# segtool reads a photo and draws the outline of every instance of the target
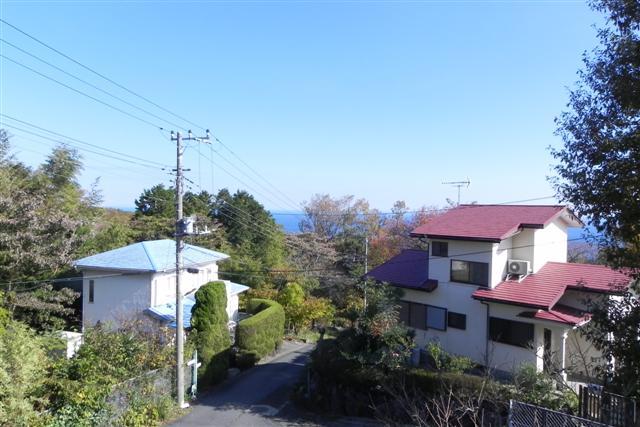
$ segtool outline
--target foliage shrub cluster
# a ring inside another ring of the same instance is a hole
[[[228,325],[226,286],[223,281],[214,281],[206,284],[199,288],[195,295],[196,303],[192,310],[191,324],[193,329],[191,336],[195,340],[198,354],[203,366],[203,372],[200,378],[203,385],[210,385],[225,379],[229,363],[231,342]]]
[[[302,384],[295,394],[296,400],[312,409],[354,416],[375,416],[392,423],[416,423],[419,418],[421,425],[447,425],[487,416],[501,423],[505,418],[510,398],[558,410],[576,411],[577,405],[575,393],[558,391],[556,384],[548,375],[537,373],[534,367],[526,366],[514,375],[513,384],[501,384],[490,377],[467,374],[475,364],[468,358],[449,354],[436,343],[430,343],[426,349],[431,361],[431,369],[416,368],[409,365],[409,351],[411,347],[401,333],[399,325],[388,325],[387,329],[379,330],[367,325],[367,316],[360,314],[354,327],[343,330],[335,339],[326,339],[320,342],[311,356],[312,388]],[[457,421],[438,419],[440,410],[455,415]],[[397,358],[392,355],[404,355]]]
[[[120,383],[152,370],[171,367],[173,363],[173,347],[166,344],[169,338],[164,332],[140,323],[133,323],[124,326],[117,330],[112,330],[107,327],[97,327],[85,330],[84,341],[77,354],[71,359],[61,359],[54,362],[50,369],[51,373],[45,382],[43,389],[46,394],[51,415],[50,424],[56,426],[90,426],[108,422],[113,415],[114,409],[109,402],[109,398]],[[136,405],[126,409],[129,419],[139,419],[138,415],[142,413],[148,414],[157,410],[158,401],[151,399],[138,400]],[[123,425],[154,425],[162,419],[146,418],[146,422],[142,424],[130,423],[122,421]],[[133,393],[144,396],[143,390],[132,389]]]
[[[400,402],[423,402],[445,396],[449,393],[454,396],[474,399],[477,405],[482,405],[485,401],[494,403],[493,411],[500,413],[506,410],[506,403],[512,394],[511,389],[488,378],[455,372],[435,371],[412,367],[407,364],[392,367],[383,365],[362,364],[361,360],[348,354],[348,349],[341,340],[352,339],[342,334],[335,339],[327,339],[320,342],[311,356],[311,367],[313,382],[313,392],[304,398],[304,386],[296,394],[296,398],[311,409],[353,416],[374,416],[383,418],[392,423],[411,423],[413,414],[409,414],[407,409]]]
[[[469,370],[475,365],[470,358],[447,353],[438,342],[431,341],[426,345],[426,350],[430,358],[430,364],[435,370],[461,374]]]
[[[240,350],[240,357],[257,357],[258,360],[274,351],[282,341],[284,332],[285,316],[283,307],[277,302],[270,300],[256,298],[247,302],[247,312],[254,314],[250,317],[242,320],[238,323],[237,330],[237,345]],[[255,356],[243,356],[247,353],[255,353]]]
[[[513,381],[513,394],[515,399],[525,402],[556,410],[560,410],[577,411],[578,405],[578,397],[575,392],[567,387],[559,391],[554,380],[549,374],[542,372],[537,372],[536,367],[530,364],[525,364],[514,374]]]

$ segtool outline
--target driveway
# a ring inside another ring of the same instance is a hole
[[[284,341],[277,355],[267,362],[241,373],[203,396],[194,403],[189,413],[172,424],[172,426],[243,426],[280,426],[289,424],[300,425],[304,424],[293,407],[287,408],[292,388],[302,374],[309,355],[314,346],[313,344],[303,344]]]

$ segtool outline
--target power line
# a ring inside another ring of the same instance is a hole
[[[128,112],[122,109],[97,98],[47,75],[38,71],[33,68],[19,62],[0,53],[0,57],[13,63],[31,72],[66,88],[70,90],[86,97],[134,119],[158,129],[163,129],[163,127],[151,122],[136,115]]]
[[[25,129],[21,128],[5,122],[1,121],[0,122],[2,125],[18,131],[26,133],[44,139],[54,142],[62,144],[66,144],[85,151],[98,155],[125,162],[138,165],[144,167],[152,169],[164,169],[158,167],[136,161],[118,157],[104,153],[97,152],[83,147],[78,147],[77,145],[70,143],[66,141],[53,138]]]
[[[53,64],[5,40],[0,37],[0,41],[29,56],[47,65],[80,82],[94,89],[138,110],[178,128],[182,127],[153,113],[107,91],[81,78],[76,76]]]
[[[161,106],[136,92],[131,90],[101,73],[71,57],[23,30],[0,18],[0,21],[11,28],[36,42],[90,72],[94,74],[125,91],[163,111],[185,122],[204,130],[204,128],[177,114]]]
[[[1,22],[18,32],[75,64],[125,91],[134,96],[173,116],[202,130],[206,130],[204,127],[179,115],[144,96],[130,89],[57,49],[34,36],[1,18]],[[219,143],[247,168],[283,197],[277,196],[281,201],[289,200],[285,204],[289,203],[297,209],[299,205],[238,156],[235,152],[217,137],[213,136],[215,140]],[[94,85],[67,72],[56,66],[45,61],[6,41],[3,41],[11,46],[37,59],[82,82],[127,104],[152,116],[168,123],[175,124],[152,113],[147,110],[130,103],[103,90]],[[68,88],[89,97],[102,104],[116,109],[126,115],[139,119],[135,116],[96,98],[68,86],[11,59],[7,59],[36,73]],[[144,122],[158,128],[163,128],[147,121]],[[245,176],[250,177],[250,176],[242,171]]]
[[[230,271],[218,270],[218,273],[233,275],[259,274],[262,275],[276,274],[297,273],[317,272],[336,271],[340,272],[340,268],[313,268],[311,269],[281,269],[259,270]],[[0,284],[2,286],[20,284],[43,283],[48,283],[64,281],[72,281],[84,278],[88,279],[133,274],[147,274],[146,273],[118,273],[112,275],[77,277],[58,279],[45,279],[26,281],[5,282]],[[441,260],[449,260],[458,257],[482,254],[493,253],[493,249],[474,251],[434,258],[429,258],[430,261]],[[539,244],[528,244],[526,245],[514,246],[502,249],[503,251],[508,250],[527,248],[535,246],[542,246]],[[405,264],[411,262],[416,262],[413,260],[387,262],[386,265],[401,264]],[[568,242],[584,240],[582,238],[567,239]],[[557,242],[550,242],[541,245],[546,245],[554,244]]]
[[[271,274],[294,273],[310,272],[337,271],[342,271],[338,268],[318,268],[316,269],[299,269],[295,270],[291,269],[271,270],[263,270],[245,271],[241,273],[258,273]],[[493,253],[493,249],[487,250],[469,252],[434,258],[429,258],[429,261],[442,260],[448,260],[459,257],[482,254]],[[532,247],[537,245],[531,244],[526,245],[516,246],[500,249],[503,251]],[[388,261],[382,264],[388,265],[403,264],[416,262],[413,260],[406,260],[404,261],[396,261],[390,262]],[[574,238],[572,239],[567,239],[567,242],[584,240],[581,238]],[[219,270],[218,273],[237,273],[235,272],[228,272]],[[544,244],[554,244],[557,242],[550,242]],[[541,244],[537,244],[539,247]]]
[[[169,165],[124,153],[87,142],[86,141],[71,137],[34,124],[27,121],[16,118],[0,112],[0,116],[7,118],[14,121],[62,138],[98,149],[121,156],[166,168],[170,167]]]
[[[219,152],[215,151],[216,154],[222,159],[261,188],[262,189],[271,195],[272,195],[282,203],[288,204],[289,202],[280,196],[272,190],[271,190],[259,182],[254,178],[250,175],[246,173],[239,167],[234,164]],[[300,206],[294,205],[290,205],[297,209]],[[203,154],[197,153],[201,156]]]
[[[243,160],[232,150],[224,143],[216,137],[214,136],[215,140],[218,142],[237,159],[246,167],[250,170],[257,176],[268,184],[284,197],[286,199],[290,201],[293,206],[296,206],[296,208],[299,208],[299,204],[290,198],[278,188],[272,184],[265,178]]]
[[[282,231],[277,224],[273,224],[256,218],[246,211],[225,200],[221,199],[212,193],[212,196],[216,202],[222,203],[221,207],[218,211],[219,214],[246,227],[255,231],[264,237],[271,239],[278,236],[278,232],[282,233]],[[292,243],[284,240],[284,244],[289,248],[294,250],[301,248]],[[200,189],[200,191],[203,191],[202,187],[196,184],[191,180],[185,177],[184,179]],[[233,210],[228,214],[223,210],[224,206]],[[265,229],[259,227],[251,222],[256,222],[265,226]],[[245,217],[248,222],[244,221]],[[235,215],[235,219],[232,215]],[[244,217],[240,215],[241,213]]]
[[[554,195],[527,199],[497,203],[483,204],[473,205],[475,204],[461,205],[454,207],[414,210],[402,212],[402,214],[412,214],[427,213],[429,214],[441,212],[445,212],[452,209],[462,209],[480,207],[488,205],[509,205],[534,201],[546,200],[555,198]],[[334,216],[336,217],[352,215],[359,216],[383,216],[398,215],[398,212],[381,212],[376,211],[372,212],[363,212],[359,213],[349,212],[338,213],[330,212],[322,212],[312,215],[322,217],[329,217]],[[306,216],[307,212],[279,212],[275,211],[271,213],[281,216]]]
[[[244,181],[233,174],[219,164],[202,153],[197,153],[201,156],[208,161],[213,165],[214,165],[220,169],[228,175],[235,179],[247,188],[251,190],[255,193],[264,197],[270,202],[274,202],[274,200],[267,196],[265,196],[263,192],[258,191],[253,187],[248,184]]]

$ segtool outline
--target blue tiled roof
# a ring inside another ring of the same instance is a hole
[[[80,259],[74,262],[74,266],[80,269],[87,269],[91,268],[98,269],[158,272],[175,270],[175,241],[167,239],[164,240],[145,241]],[[186,244],[183,253],[183,261],[185,267],[195,266],[214,262],[229,258],[226,254],[200,247]]]
[[[176,306],[175,302],[168,303],[148,308],[146,311],[149,315],[167,323],[168,327],[175,328],[176,326],[175,311]],[[188,294],[183,299],[183,324],[184,328],[191,328],[191,313],[192,309],[195,304],[195,294]],[[250,288],[244,285],[239,284],[228,281],[224,281],[226,287],[227,297],[244,292]]]

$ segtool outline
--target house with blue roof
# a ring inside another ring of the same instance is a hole
[[[114,327],[126,321],[144,318],[151,318],[166,326],[175,327],[176,272],[175,265],[176,254],[175,241],[167,239],[137,243],[80,259],[74,262],[74,266],[83,274],[82,313],[83,327],[94,325],[98,322],[110,324]],[[191,308],[195,302],[194,293],[199,287],[208,282],[218,280],[218,263],[230,258],[226,254],[193,245],[186,244],[183,251],[184,270],[181,274],[181,286],[184,296],[184,327],[190,327]],[[225,281],[227,292],[227,311],[232,329],[238,320],[238,295],[250,288],[246,286]]]

